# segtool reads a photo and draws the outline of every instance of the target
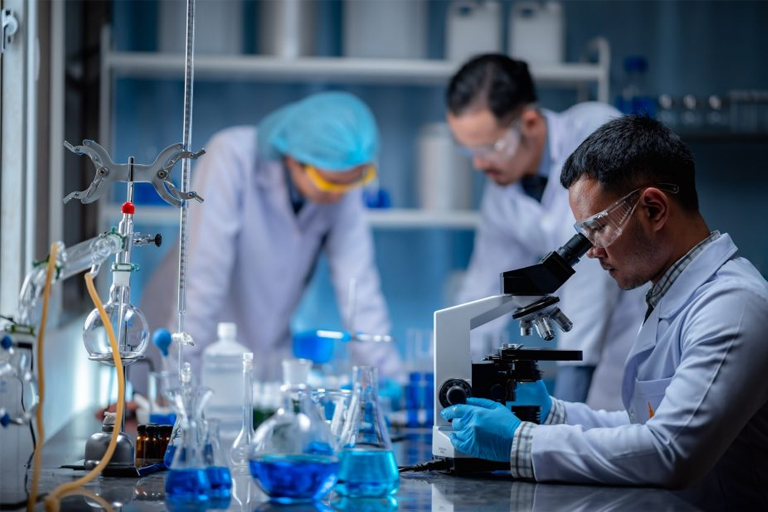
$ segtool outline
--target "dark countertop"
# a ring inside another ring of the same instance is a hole
[[[388,500],[342,500],[330,492],[321,503],[290,506],[271,504],[247,473],[233,473],[233,496],[227,508],[211,509],[243,512],[270,511],[283,512],[382,511],[482,512],[575,511],[689,511],[698,510],[669,491],[660,489],[538,484],[513,480],[507,475],[497,473],[465,477],[457,477],[435,472],[401,474],[400,490]],[[46,444],[43,457],[40,492],[48,492],[61,483],[79,478],[85,472],[58,468],[62,465],[81,460],[86,439],[99,428],[99,422],[86,414],[80,414]],[[98,478],[85,487],[115,505],[114,511],[157,511],[176,510],[167,507],[164,500],[165,471],[142,478]],[[413,464],[431,459],[430,430],[397,431],[393,448],[399,464]],[[90,507],[82,496],[70,496],[61,501],[61,511],[98,511],[98,506]],[[35,510],[45,510],[40,502]]]

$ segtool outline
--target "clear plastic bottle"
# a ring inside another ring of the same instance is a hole
[[[221,434],[225,446],[230,446],[240,427],[242,401],[239,394],[232,391],[240,388],[241,384],[240,378],[242,365],[242,355],[250,350],[237,341],[237,326],[233,323],[219,323],[217,329],[218,340],[203,350],[202,357],[202,385],[211,389],[214,393],[206,408],[206,417],[218,419],[221,423]]]
[[[395,493],[399,488],[399,474],[386,424],[378,400],[378,373],[375,367],[358,366],[353,368],[354,382],[353,395],[342,436],[342,449],[339,455],[339,470],[338,481],[334,489],[338,495],[356,498],[365,498],[382,497]]]

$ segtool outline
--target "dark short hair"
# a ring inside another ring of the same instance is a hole
[[[567,188],[584,176],[595,179],[606,192],[623,195],[637,188],[664,183],[676,184],[680,192],[671,196],[687,210],[698,211],[698,199],[695,186],[695,170],[694,159],[688,146],[672,131],[663,124],[646,116],[626,115],[607,122],[590,135],[566,160],[560,176],[561,184]]]
[[[526,63],[512,59],[502,54],[484,54],[473,58],[464,64],[450,80],[446,96],[448,109],[454,115],[458,116],[479,105],[488,108],[498,120],[504,120],[521,107],[537,100],[535,89]]]

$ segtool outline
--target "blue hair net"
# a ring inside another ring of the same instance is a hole
[[[310,96],[298,102],[282,107],[265,118],[259,125],[259,151],[270,159],[278,159],[282,155],[288,155],[300,162],[312,165],[326,171],[343,171],[359,165],[371,162],[377,157],[379,146],[379,137],[375,119],[369,108],[356,96],[342,92],[325,92]]]

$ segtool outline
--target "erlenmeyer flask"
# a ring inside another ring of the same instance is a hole
[[[169,474],[166,479],[166,497],[168,501],[191,503],[209,500],[211,489],[210,481],[207,475],[203,458],[202,441],[203,437],[200,432],[203,407],[211,395],[210,389],[191,385],[191,372],[189,363],[185,363],[182,373],[181,386],[168,391],[174,409],[180,421],[181,434],[179,443],[174,452]]]
[[[328,426],[318,413],[305,389],[285,385],[282,389],[282,407],[257,429],[252,443],[249,467],[252,475],[262,490],[274,500],[283,503],[320,500],[334,485],[338,468],[338,460],[334,452],[335,441]],[[298,409],[295,401],[298,397]]]
[[[211,491],[210,495],[211,499],[217,501],[217,506],[214,508],[228,508],[232,492],[232,477],[228,466],[221,449],[219,433],[219,428],[220,424],[219,420],[213,419],[204,421],[205,429],[205,436],[203,452],[203,457],[207,473],[211,486]]]
[[[340,462],[338,480],[334,490],[338,495],[352,497],[382,497],[396,492],[399,487],[399,474],[388,432],[378,400],[378,373],[376,367],[356,366],[353,370],[354,389],[341,438],[342,448],[339,454]]]

